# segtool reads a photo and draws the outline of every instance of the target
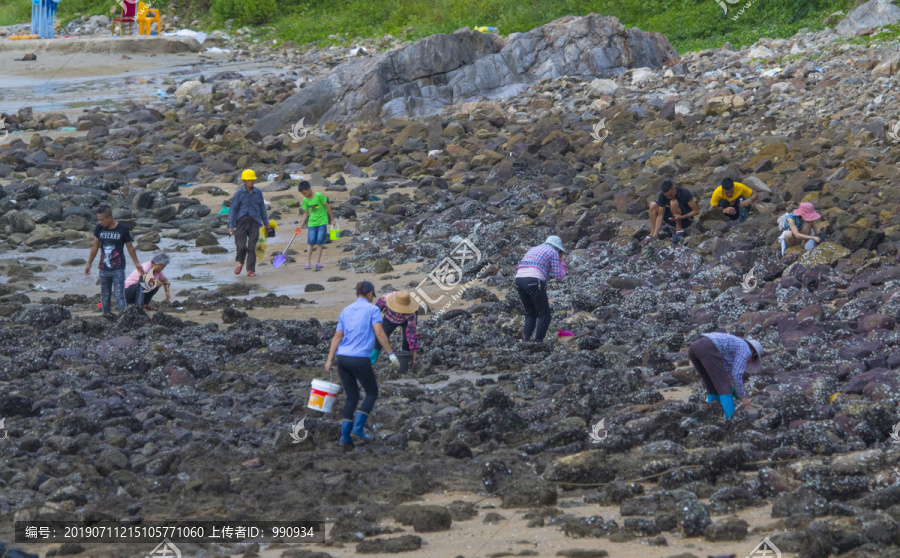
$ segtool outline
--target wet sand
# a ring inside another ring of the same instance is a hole
[[[763,539],[782,531],[781,521],[771,518],[771,507],[750,508],[729,516],[714,517],[713,521],[731,517],[738,517],[748,522],[748,536],[742,541],[712,542],[699,537],[687,538],[670,533],[664,533],[668,546],[651,546],[639,538],[626,543],[614,543],[604,538],[568,538],[559,526],[527,527],[528,520],[523,517],[529,509],[502,509],[500,499],[470,492],[447,492],[427,495],[411,505],[448,505],[457,500],[475,504],[478,516],[464,521],[454,521],[448,531],[416,534],[412,527],[399,524],[392,520],[381,521],[380,526],[397,532],[370,538],[394,538],[409,534],[420,536],[424,545],[417,550],[393,554],[365,554],[374,558],[410,557],[415,558],[497,558],[505,556],[533,556],[543,558],[555,557],[559,551],[576,549],[589,550],[605,550],[610,558],[669,558],[688,552],[699,558],[743,558],[748,556]],[[231,558],[254,556],[261,558],[281,558],[283,553],[300,551],[325,552],[334,558],[357,558],[356,543],[310,544],[276,544],[261,544],[258,554],[231,553]],[[617,506],[610,507],[584,503],[582,497],[562,496],[556,506],[565,514],[584,518],[599,515],[605,520],[613,519],[621,528],[623,519]],[[130,555],[143,557],[153,550],[155,543],[129,544]],[[46,552],[60,545],[16,545],[16,547],[45,556]],[[93,545],[79,556],[101,558],[105,556],[102,545]],[[496,513],[505,518],[494,524],[484,524],[487,513]],[[185,545],[181,545],[183,557],[198,556]],[[780,558],[798,558],[796,553],[782,552]],[[320,518],[305,518],[300,509],[295,520],[316,520]],[[326,531],[329,535],[334,522],[325,522]]]
[[[366,555],[375,557],[402,556],[429,558],[454,558],[461,555],[467,558],[498,558],[505,555],[513,556],[525,550],[536,553],[529,556],[553,557],[562,549],[605,549],[611,558],[665,558],[688,552],[701,558],[727,556],[746,557],[766,537],[777,533],[780,521],[771,518],[771,506],[747,509],[733,515],[749,522],[749,534],[745,541],[711,542],[701,538],[685,538],[664,532],[669,546],[652,547],[638,539],[625,543],[614,543],[604,539],[576,539],[565,536],[560,527],[552,525],[530,528],[523,517],[529,509],[501,509],[499,499],[471,493],[427,494],[422,501],[409,503],[447,505],[455,501],[475,502],[479,514],[473,519],[453,523],[448,531],[429,533],[414,533],[412,527],[400,525],[391,520],[382,522],[381,527],[402,528],[403,532],[377,537],[390,538],[412,533],[420,536],[425,542],[420,550],[396,554],[376,554]],[[602,516],[604,520],[614,519],[621,528],[623,519],[617,506],[607,507],[584,503],[582,497],[560,497],[557,505],[564,513],[579,517]],[[265,545],[258,555],[262,558],[279,558],[286,549],[298,549],[327,552],[334,558],[348,558],[358,556],[354,542],[331,546],[315,544]],[[483,523],[486,513],[496,512],[507,519],[491,526]],[[782,551],[782,558],[795,558],[795,554]],[[325,524],[329,532],[333,524]]]
[[[338,224],[349,234],[326,245],[321,260],[324,270],[304,270],[307,260],[307,228],[305,224],[290,248],[289,256],[294,259],[275,269],[272,264],[273,256],[284,249],[300,224],[300,208],[282,209],[274,198],[285,196],[298,200],[304,198],[295,188],[279,192],[268,192],[263,195],[270,202],[269,213],[279,212],[277,236],[269,240],[266,258],[257,261],[257,278],[246,277],[246,267],[240,275],[235,275],[235,250],[233,237],[218,235],[218,244],[228,250],[228,254],[202,255],[193,242],[166,238],[166,234],[177,233],[177,229],[164,229],[159,247],[173,258],[165,273],[171,284],[172,306],[164,305],[158,309],[185,319],[200,323],[221,322],[221,311],[187,310],[178,306],[179,292],[198,287],[214,290],[224,284],[239,283],[251,286],[250,295],[232,298],[246,299],[271,293],[305,299],[315,304],[288,307],[249,309],[247,315],[261,319],[306,319],[335,320],[343,307],[354,301],[356,282],[366,280],[375,283],[378,294],[385,294],[390,289],[413,289],[431,272],[431,266],[414,263],[395,265],[393,271],[379,275],[340,269],[340,260],[351,256],[343,250],[354,242],[364,241],[366,235],[357,231],[358,221],[338,219]],[[83,274],[84,264],[68,266],[61,265],[70,260],[87,259],[91,242],[86,240],[63,248],[21,249],[4,254],[3,260],[16,260],[22,265],[40,265],[46,268],[29,281],[35,289],[28,293],[32,298],[48,297],[54,299],[67,294],[94,296],[99,295],[99,278],[94,269],[89,277]],[[219,211],[223,201],[230,199],[239,186],[227,183],[199,183],[183,188],[185,195],[195,198],[214,212]],[[350,197],[349,191],[367,180],[347,177],[347,192],[323,191],[336,206]],[[216,196],[200,191],[206,186],[216,186],[227,192],[227,196]],[[141,262],[148,261],[157,251],[137,251]],[[442,293],[437,286],[423,289],[434,300]],[[447,309],[471,306],[472,301],[459,299]],[[305,289],[310,282],[322,285],[324,290],[306,293]],[[164,293],[159,292],[151,303],[157,307],[164,299]],[[410,192],[410,188],[394,187],[389,192]],[[75,314],[101,312],[97,310],[75,310]],[[343,281],[327,282],[331,277],[341,277]],[[500,298],[504,296],[500,290],[491,288]],[[269,183],[259,181],[258,186],[264,189]],[[134,235],[136,245],[141,235]]]
[[[257,62],[228,62],[226,53],[205,53],[206,48],[212,46],[205,41],[200,52],[160,53],[148,52],[92,52],[80,49],[72,53],[34,50],[38,59],[34,61],[21,61],[22,57],[31,50],[0,49],[0,112],[14,113],[24,106],[32,107],[34,112],[63,112],[93,108],[112,109],[130,102],[145,104],[158,103],[160,99],[154,93],[169,88],[162,82],[169,77],[174,78],[176,83],[198,77],[202,74],[209,76],[222,71],[236,71],[249,78],[262,73],[280,73],[287,70],[271,68]],[[14,139],[17,134],[12,133],[9,139]]]

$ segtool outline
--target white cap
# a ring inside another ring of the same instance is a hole
[[[567,252],[563,246],[562,242],[559,236],[547,236],[547,238],[544,243],[552,246],[560,251]]]

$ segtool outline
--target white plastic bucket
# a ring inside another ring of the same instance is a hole
[[[320,380],[312,380],[311,389],[308,405],[309,408],[325,413],[330,413],[340,387],[339,385]]]

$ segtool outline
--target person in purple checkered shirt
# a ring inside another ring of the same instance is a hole
[[[727,419],[730,419],[735,411],[734,394],[738,396],[744,406],[749,406],[750,401],[745,392],[744,385],[744,376],[747,371],[757,374],[761,367],[761,361],[764,351],[760,343],[754,340],[741,338],[733,335],[713,332],[701,335],[701,337],[690,345],[688,353],[689,360],[699,373],[707,391],[707,403],[720,402]]]
[[[523,342],[529,342],[533,333],[535,342],[543,342],[551,320],[551,310],[547,293],[547,285],[551,276],[558,281],[562,280],[566,273],[565,261],[567,252],[558,236],[549,236],[543,244],[530,249],[516,267],[515,285],[525,309],[525,320],[523,336]]]

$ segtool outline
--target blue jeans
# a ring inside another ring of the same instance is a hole
[[[111,296],[115,296],[118,306],[118,312],[123,313],[126,308],[125,287],[124,289],[125,277],[125,269],[117,270],[100,270],[101,295],[103,311],[104,314],[111,312]]]
[[[322,245],[326,243],[327,231],[327,225],[321,225],[317,226],[308,228],[308,245]]]

